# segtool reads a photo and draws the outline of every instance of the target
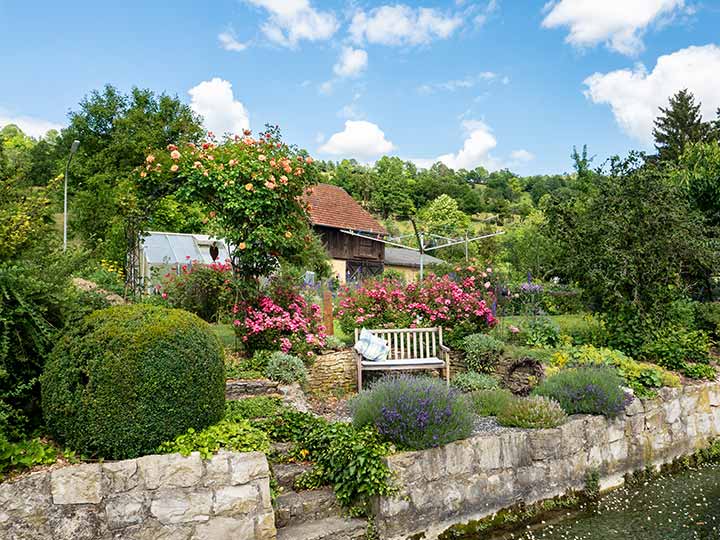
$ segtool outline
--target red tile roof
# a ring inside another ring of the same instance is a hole
[[[313,224],[332,228],[347,229],[372,233],[387,234],[386,229],[369,213],[343,189],[337,186],[321,183],[313,187],[305,199],[309,204],[309,214]]]

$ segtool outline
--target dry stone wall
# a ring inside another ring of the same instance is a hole
[[[318,356],[308,370],[308,388],[311,393],[322,395],[326,395],[336,392],[351,392],[357,390],[357,367],[355,359],[350,349],[323,354]]]
[[[270,494],[268,463],[264,454],[221,452],[204,462],[196,452],[185,458],[179,454],[153,455],[131,460],[77,465],[35,473],[15,481],[0,484],[0,538],[7,540],[212,540],[227,538],[250,540],[275,540],[276,532]]]
[[[598,471],[602,490],[623,484],[625,474],[641,470],[648,466],[659,466],[707,446],[720,434],[720,382],[664,390],[657,399],[632,402],[625,415],[612,420],[596,416],[574,416],[560,428],[543,430],[504,429],[498,433],[479,435],[435,449],[397,454],[389,457],[388,462],[395,474],[400,491],[395,497],[376,500],[376,524],[381,538],[388,540],[403,540],[414,534],[425,533],[421,538],[433,539],[449,527],[481,518],[521,502],[528,504],[584,488],[587,473]]]

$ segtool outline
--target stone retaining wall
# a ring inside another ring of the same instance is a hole
[[[280,383],[264,379],[228,379],[226,383],[225,395],[227,400],[235,400],[250,396],[267,395],[277,395],[281,393],[279,389]]]
[[[335,392],[352,392],[357,390],[357,366],[353,355],[350,349],[338,351],[319,355],[308,369],[308,387],[310,392],[319,395],[325,395]]]
[[[452,525],[476,520],[521,502],[528,504],[584,488],[587,474],[598,471],[602,490],[623,484],[625,474],[666,463],[704,447],[720,434],[720,382],[673,389],[663,389],[659,398],[652,400],[634,400],[624,416],[611,420],[597,416],[575,416],[558,429],[536,430],[503,429],[500,433],[479,435],[432,450],[401,453],[387,458],[401,490],[397,496],[376,501],[376,523],[381,538],[388,540],[405,540],[411,534],[425,533],[424,539],[432,539]]]
[[[197,452],[185,458],[178,454],[149,456],[123,461],[76,465],[35,473],[15,481],[0,484],[0,538],[8,540],[215,540],[226,538],[249,540],[275,540],[276,534],[269,485],[269,469],[265,454],[221,452],[204,462]]]

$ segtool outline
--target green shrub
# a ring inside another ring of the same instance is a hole
[[[463,392],[472,392],[478,390],[482,390],[496,388],[499,386],[498,380],[489,375],[470,371],[459,373],[452,378],[451,385]]]
[[[512,400],[501,410],[497,416],[497,420],[500,425],[508,427],[533,428],[555,428],[562,424],[566,421],[567,417],[560,405],[555,400],[542,396],[532,396],[523,398],[516,398]]]
[[[269,360],[275,351],[259,350],[254,353],[251,358],[242,358],[237,355],[227,355],[225,360],[226,372],[226,377],[234,379],[260,379],[265,378],[265,373]]]
[[[251,425],[267,433],[271,440],[275,442],[298,442],[303,440],[310,431],[320,426],[325,426],[329,422],[321,417],[287,408],[274,415],[251,420]]]
[[[641,355],[646,359],[669,369],[680,371],[684,368],[686,362],[694,362],[707,364],[709,360],[710,343],[707,333],[700,331],[688,330],[682,327],[674,326],[667,326],[653,333],[649,340],[645,342],[641,350]]]
[[[488,373],[492,372],[502,355],[505,346],[503,342],[486,334],[478,333],[480,334],[472,334],[464,338],[462,342],[462,349],[465,353],[465,364],[468,369],[480,373]]]
[[[250,419],[270,417],[277,415],[286,409],[280,398],[272,396],[256,396],[238,400],[227,401],[226,406],[224,419],[230,421],[236,421],[244,419]]]
[[[720,337],[720,302],[711,302],[701,303],[695,303],[695,323],[698,329],[706,332],[715,338]]]
[[[508,389],[496,388],[494,389],[479,390],[474,392],[470,395],[471,405],[475,413],[480,416],[496,416],[503,410],[516,398]]]
[[[467,398],[456,389],[450,388],[441,380],[429,377],[420,377],[404,375],[396,376],[384,376],[374,383],[369,390],[361,392],[348,403],[353,416],[353,424],[358,428],[370,425],[376,427],[379,433],[402,448],[411,449],[421,449],[439,446],[470,436],[473,426],[473,417]]]
[[[303,384],[307,381],[307,371],[302,360],[294,356],[280,352],[276,352],[271,355],[264,373],[271,380],[286,384],[290,384],[296,382]]]
[[[688,363],[683,367],[682,372],[686,377],[694,379],[700,379],[715,380],[717,375],[714,367],[707,364]]]
[[[41,379],[43,412],[50,431],[58,441],[83,454],[111,459],[131,458],[154,451],[160,443],[171,439],[191,428],[200,430],[222,418],[225,407],[225,381],[222,348],[209,325],[188,312],[147,305],[127,305],[94,312],[60,339],[50,356]]]
[[[633,398],[621,388],[623,380],[612,367],[581,367],[563,370],[545,380],[534,390],[534,394],[554,399],[558,402],[564,411],[569,414],[598,414],[610,417],[615,417],[624,411],[626,406]]]
[[[329,350],[339,350],[343,349],[347,346],[341,339],[334,335],[329,335],[325,337],[325,348]]]
[[[200,431],[191,428],[185,433],[178,436],[173,440],[162,443],[157,449],[157,453],[173,453],[178,452],[186,456],[197,450],[203,459],[208,459],[216,452],[221,449],[239,452],[247,452],[256,451],[265,452],[269,451],[270,443],[268,435],[264,432],[251,426],[247,420],[231,421],[224,420]]]
[[[525,344],[532,347],[555,347],[559,345],[561,341],[560,327],[548,317],[537,317],[530,320],[525,331]]]
[[[603,327],[602,322],[599,318],[591,314],[585,313],[555,316],[551,319],[559,326],[561,334],[569,336],[571,338],[574,345],[586,345],[586,344],[598,346],[604,345],[606,341],[605,331]]]
[[[33,467],[37,465],[48,465],[54,463],[57,459],[58,450],[53,446],[39,439],[33,439],[14,442],[9,442],[0,432],[0,483],[8,472],[19,471]]]

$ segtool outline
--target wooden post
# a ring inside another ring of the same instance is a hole
[[[323,323],[326,328],[326,335],[334,335],[333,307],[332,296],[330,289],[324,288],[322,298],[323,296]]]

